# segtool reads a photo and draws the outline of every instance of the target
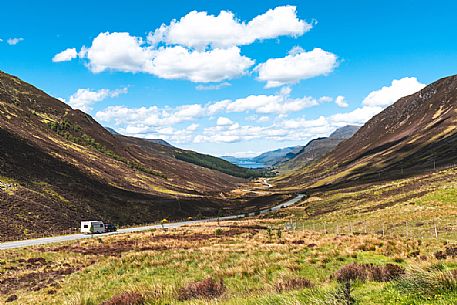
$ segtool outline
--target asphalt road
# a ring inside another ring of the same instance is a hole
[[[32,246],[43,245],[60,242],[77,240],[94,237],[99,237],[112,235],[146,231],[148,230],[162,228],[161,224],[155,225],[120,229],[116,232],[92,235],[90,234],[77,234],[65,235],[43,238],[0,243],[0,250],[19,248]],[[218,220],[217,216],[216,218],[212,218],[200,220],[187,221],[164,224],[163,228],[172,229],[187,225],[209,222],[213,222]],[[299,194],[294,198],[289,200],[270,209],[265,209],[260,211],[260,214],[266,214],[295,204],[301,200],[304,196],[303,194]],[[225,221],[243,218],[247,216],[255,216],[255,213],[249,213],[249,215],[242,214],[222,217],[219,218],[219,221]]]

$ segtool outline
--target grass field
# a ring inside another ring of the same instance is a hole
[[[451,169],[425,176],[316,193],[302,203],[269,215],[233,222],[209,223],[172,230],[156,230],[148,232],[91,239],[69,243],[0,252],[0,302],[11,304],[441,304],[457,304],[457,186],[455,182],[456,171]]]

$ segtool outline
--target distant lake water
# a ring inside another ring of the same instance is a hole
[[[254,169],[257,168],[264,168],[265,166],[265,164],[256,162],[251,160],[233,160],[231,162],[241,167]]]

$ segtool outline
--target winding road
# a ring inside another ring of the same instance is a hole
[[[0,250],[19,248],[32,246],[43,245],[61,242],[78,240],[88,238],[95,236],[97,237],[137,232],[163,228],[161,224],[154,225],[121,229],[115,232],[94,235],[86,234],[77,234],[65,235],[43,238],[15,241],[0,243]],[[218,221],[225,221],[243,218],[250,216],[254,216],[259,213],[251,213],[247,214],[242,214],[215,218],[211,218],[200,220],[184,221],[165,224],[163,226],[164,228],[171,229],[178,228],[187,225]],[[260,209],[260,214],[265,214],[276,211],[282,208],[288,207],[297,203],[306,195],[300,194],[294,198],[268,209],[261,210]],[[265,179],[265,184],[271,187],[271,186]]]

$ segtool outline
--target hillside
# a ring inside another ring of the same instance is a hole
[[[266,152],[259,155],[251,159],[256,162],[262,163],[268,166],[273,166],[290,158],[290,156],[297,154],[303,147],[301,146],[295,146],[291,147],[288,147],[275,150]]]
[[[241,204],[249,209],[248,199],[235,198],[230,194],[243,180],[226,174],[179,160],[174,157],[179,150],[145,140],[113,135],[88,115],[78,110],[74,110],[65,104],[15,77],[0,72],[0,211],[4,217],[0,218],[0,240],[32,236],[37,234],[57,232],[77,227],[82,219],[100,219],[120,224],[144,223],[164,218],[180,218],[199,215],[216,215],[221,209],[238,210]]]
[[[356,181],[370,181],[394,179],[429,171],[435,168],[450,166],[457,162],[457,75],[437,80],[417,93],[402,98],[367,122],[354,136],[338,145],[335,149],[321,160],[308,167],[290,172],[278,179],[278,186],[288,189],[294,189],[328,187],[337,187],[343,184],[350,184]]]
[[[17,299],[14,304],[64,304],[71,300],[78,304],[142,304],[222,304],[226,305],[249,304],[389,304],[393,305],[428,304],[457,304],[457,248],[456,201],[457,195],[457,169],[447,169],[439,172],[391,182],[366,183],[333,191],[319,192],[294,206],[282,209],[275,213],[234,221],[208,222],[175,229],[159,229],[139,233],[105,236],[77,241],[4,251],[0,257],[0,301]],[[105,285],[109,280],[115,284]]]
[[[316,139],[312,140],[297,153],[289,159],[289,161],[283,163],[280,168],[282,170],[292,170],[300,168],[314,161],[318,160],[334,149],[338,144],[354,135],[360,127],[358,126],[347,125],[336,130],[329,136]]]

